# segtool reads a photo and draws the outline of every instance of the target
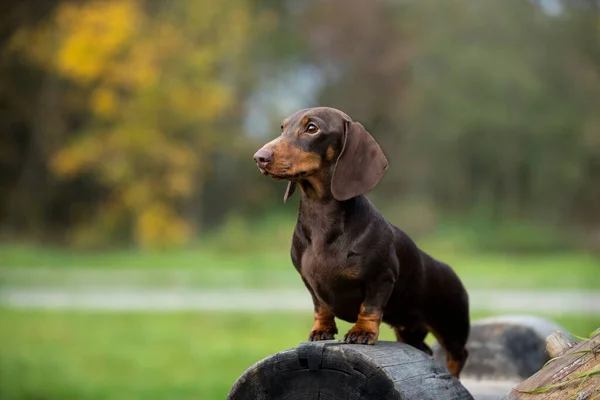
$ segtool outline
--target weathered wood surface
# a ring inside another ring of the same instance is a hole
[[[449,400],[465,400],[473,398],[460,382],[449,373],[444,366],[422,351],[403,343],[380,341],[375,346],[359,345],[349,345],[339,341],[324,341],[303,343],[297,348],[284,351],[264,359],[251,367],[236,381],[231,390],[228,399],[232,400],[291,399],[356,399]]]
[[[438,346],[433,345],[434,355],[438,361],[424,353],[407,345],[394,342],[379,342],[376,346],[348,345],[340,341],[330,341],[303,343],[296,349],[287,350],[264,359],[248,369],[236,382],[231,390],[229,400],[259,399],[371,399],[465,399],[488,400],[509,399],[508,395],[516,392],[512,389],[539,370],[550,358],[546,352],[546,339],[552,342],[556,352],[561,352],[575,342],[569,334],[548,336],[557,331],[567,332],[563,327],[549,320],[531,316],[504,316],[480,320],[473,323],[467,347],[470,353],[459,383],[445,368],[445,355]],[[543,397],[548,393],[542,393],[533,399],[556,399],[569,397]],[[577,398],[591,400],[594,396]]]
[[[470,336],[467,345],[469,356],[461,374],[461,378],[480,380],[510,381],[516,383],[521,382],[539,370],[550,358],[546,353],[546,338],[555,331],[567,332],[563,327],[547,319],[525,315],[523,316],[504,316],[482,319],[472,323]],[[441,362],[445,362],[445,354],[437,344],[432,347],[435,358]]]
[[[520,384],[503,399],[512,400],[561,400],[568,399],[585,400],[600,399],[600,375],[590,376],[586,378],[577,378],[583,374],[600,370],[600,334],[597,334],[590,339],[577,344],[557,359],[551,362],[544,368]],[[551,385],[558,385],[558,387],[539,393],[525,393]]]
[[[546,352],[549,357],[553,358],[558,357],[569,351],[573,347],[576,345],[576,341],[571,338],[564,333],[560,331],[556,331],[546,338]]]

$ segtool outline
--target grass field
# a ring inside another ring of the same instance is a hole
[[[127,285],[162,286],[170,285],[211,288],[253,287],[258,288],[278,287],[303,288],[299,278],[291,263],[287,245],[278,249],[225,252],[212,248],[191,248],[177,251],[147,252],[124,250],[105,252],[81,252],[50,248],[43,248],[20,245],[1,245],[0,250],[0,284],[11,285],[59,285],[72,284],[74,272],[89,270],[100,271],[118,270],[119,274],[114,284]],[[527,289],[550,288],[593,289],[600,288],[600,257],[580,252],[560,252],[548,254],[524,254],[483,252],[472,249],[466,249],[442,243],[431,245],[424,244],[424,249],[452,266],[469,287],[488,288],[523,288]]]
[[[111,313],[106,312],[41,311],[0,308],[0,399],[25,400],[82,399],[223,399],[238,376],[253,363],[273,353],[296,346],[305,339],[312,324],[311,313],[242,313],[144,312]],[[275,223],[267,229],[257,229],[254,236],[239,221],[226,226],[223,232],[197,246],[175,251],[142,251],[117,249],[98,251],[78,251],[61,248],[21,244],[0,244],[0,286],[27,288],[54,286],[77,287],[82,286],[183,287],[220,289],[243,288],[270,289],[305,289],[289,259],[290,223]],[[490,246],[473,246],[474,241],[481,239],[476,232],[469,235],[448,234],[416,241],[420,246],[434,256],[451,264],[469,288],[518,289],[587,289],[598,290],[600,286],[600,256],[561,248],[554,249],[533,233],[521,240],[533,241],[528,247],[541,247],[549,250],[508,252],[492,248],[503,240],[497,232],[484,238]],[[596,318],[583,315],[558,315],[548,309],[548,317],[560,323],[573,333],[583,337],[599,326]],[[386,327],[382,329],[381,340],[394,340],[391,330]],[[340,337],[349,327],[348,323],[339,323]],[[474,319],[486,316],[478,313]]]
[[[231,314],[221,315],[213,313],[91,313],[44,311],[25,311],[0,309],[0,355],[0,399],[35,399],[39,400],[96,399],[224,399],[233,383],[242,372],[255,362],[275,352],[296,346],[305,339],[312,323],[312,316],[300,314]],[[597,327],[591,319],[583,317],[560,317],[555,319],[575,334],[586,335]],[[383,327],[381,340],[394,340],[390,329]],[[340,322],[339,328],[342,335],[351,325]]]

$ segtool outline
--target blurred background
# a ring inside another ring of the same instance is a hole
[[[585,336],[600,324],[600,3],[596,0],[303,0],[186,0],[42,1],[5,0],[0,7],[0,399],[223,399],[236,378],[255,361],[305,340],[312,325],[312,304],[288,256],[299,196],[282,205],[285,182],[274,182],[259,173],[251,157],[258,148],[279,134],[281,120],[301,108],[322,105],[341,109],[367,128],[387,154],[391,166],[378,187],[368,195],[386,218],[409,233],[425,251],[453,265],[471,292],[472,318],[511,313],[539,314],[559,322],[574,334]],[[391,330],[383,328],[382,339],[392,340]],[[341,323],[341,336],[350,325]]]

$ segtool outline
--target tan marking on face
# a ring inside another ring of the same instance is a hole
[[[309,120],[309,118],[308,117],[304,117],[301,121],[301,123],[304,127],[305,126],[308,124]]]
[[[285,128],[289,122],[289,119],[285,119],[284,121],[283,119],[282,126],[284,128]]]
[[[333,158],[335,154],[334,150],[332,146],[329,146],[326,153],[326,159],[329,161],[331,161]]]
[[[304,187],[301,186],[301,189],[305,195],[308,195],[309,197],[316,196],[316,198],[322,198],[325,194],[325,188],[321,178],[317,174],[307,177],[306,179],[310,184],[311,185],[313,190],[314,190],[314,194],[311,194],[313,193],[309,191],[309,193],[305,193]]]
[[[317,153],[307,152],[301,150],[293,145],[288,141],[280,138],[278,138],[265,145],[266,148],[273,152],[273,161],[267,171],[275,175],[288,176],[297,175],[301,173],[311,174],[319,170],[321,166],[321,158]]]

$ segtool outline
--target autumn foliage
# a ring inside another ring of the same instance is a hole
[[[181,1],[49,1],[37,8],[26,2],[9,0],[0,20],[2,82],[0,86],[0,167],[0,213],[2,234],[9,237],[30,237],[84,246],[131,242],[144,247],[183,245],[232,214],[263,216],[279,204],[281,187],[258,176],[250,158],[259,144],[278,133],[279,120],[297,108],[320,104],[342,108],[370,129],[391,159],[390,171],[374,195],[394,214],[409,199],[418,203],[421,227],[443,215],[483,218],[498,223],[507,220],[535,222],[584,233],[593,242],[600,227],[600,48],[598,5],[596,1],[557,1],[558,11],[545,9],[542,2],[517,0],[465,0],[446,2],[363,1],[253,2],[249,0]]]
[[[183,217],[180,203],[199,193],[210,170],[209,157],[223,135],[219,122],[230,112],[236,101],[236,75],[243,66],[244,50],[251,38],[250,21],[252,12],[247,1],[198,2],[193,0],[165,4],[150,14],[142,1],[125,0],[116,2],[62,2],[39,24],[19,29],[11,38],[7,48],[10,53],[18,53],[56,79],[68,81],[68,89],[60,95],[72,96],[73,106],[86,115],[85,121],[65,137],[63,143],[48,154],[47,167],[56,178],[66,181],[91,176],[99,185],[109,190],[106,195],[70,234],[75,241],[92,243],[109,237],[120,229],[130,229],[134,240],[144,246],[184,243],[194,231],[194,226]]]

